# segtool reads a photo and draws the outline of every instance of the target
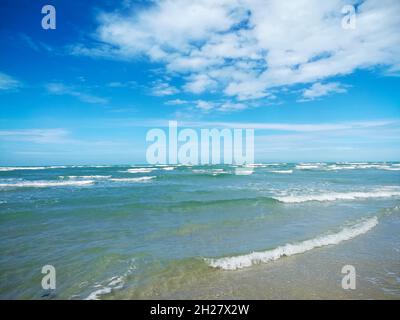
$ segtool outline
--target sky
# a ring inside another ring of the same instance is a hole
[[[293,1],[251,0],[201,0],[133,1],[1,0],[0,5],[0,165],[93,164],[121,164],[144,163],[147,146],[146,133],[153,128],[165,128],[169,120],[177,120],[179,128],[255,128],[255,162],[340,161],[400,161],[400,1],[303,0]],[[42,29],[42,7],[49,4],[56,8],[56,29]],[[355,16],[343,9],[347,4],[354,8]]]

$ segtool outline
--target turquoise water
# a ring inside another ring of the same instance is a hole
[[[256,164],[237,175],[237,167],[227,165],[215,166],[58,166],[36,167],[0,167],[0,271],[1,277],[0,298],[13,299],[78,299],[140,297],[139,291],[147,290],[149,298],[160,286],[167,292],[183,286],[189,277],[208,277],[221,273],[253,268],[290,255],[299,255],[322,247],[337,246],[372,232],[390,217],[397,217],[400,203],[400,163],[337,163],[299,164]],[[49,294],[41,288],[41,267],[48,264],[53,265],[57,273],[57,288]],[[384,243],[399,253],[398,242]]]

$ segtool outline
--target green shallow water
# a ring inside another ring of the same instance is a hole
[[[0,297],[7,299],[75,299],[96,298],[104,299],[123,298],[129,299],[148,298],[301,298],[302,294],[307,298],[399,298],[400,258],[399,234],[400,174],[398,163],[378,163],[366,165],[326,163],[310,170],[306,165],[292,164],[258,165],[252,175],[235,175],[235,168],[231,166],[174,166],[174,170],[168,171],[159,166],[146,173],[129,173],[132,166],[80,167],[49,167],[33,170],[0,170],[0,264],[1,278]],[[289,243],[296,243],[339,232],[345,228],[375,217],[379,224],[364,234],[338,244],[315,249],[296,255],[234,271],[228,271],[210,267],[206,260],[249,254],[254,251],[264,252]],[[363,285],[357,292],[350,295],[339,288],[340,264],[360,265],[365,274],[360,276]],[[41,288],[41,267],[49,263],[57,270],[57,288],[50,294]],[[312,276],[318,268],[331,271],[321,278]],[[310,290],[303,292],[308,280]],[[143,177],[153,177],[149,180],[137,179]],[[268,289],[263,290],[261,284],[268,285]]]

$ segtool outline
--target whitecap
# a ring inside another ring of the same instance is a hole
[[[348,192],[329,192],[317,194],[290,195],[284,196],[274,196],[273,198],[281,202],[288,203],[300,203],[310,201],[320,201],[318,202],[341,200],[350,200],[372,198],[382,198],[387,197],[400,196],[400,190],[397,188],[384,187],[370,191]]]
[[[377,225],[378,221],[377,217],[374,217],[349,227],[345,227],[339,232],[321,236],[308,240],[292,244],[290,243],[278,247],[274,249],[260,252],[253,252],[248,254],[230,257],[205,259],[208,264],[212,267],[227,270],[234,270],[252,266],[252,265],[276,260],[282,257],[298,254],[320,247],[339,244],[340,242],[352,239],[367,232]]]
[[[92,180],[83,180],[81,181],[25,181],[14,183],[0,183],[0,188],[7,188],[28,187],[38,188],[49,187],[72,186],[81,186],[90,185],[94,183],[94,181]]]
[[[110,179],[110,181],[119,182],[143,182],[151,180],[155,178],[155,176],[144,176],[146,177],[130,178],[114,178]]]

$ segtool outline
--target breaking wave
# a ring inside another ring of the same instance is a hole
[[[114,178],[110,179],[110,181],[119,182],[143,182],[151,180],[155,178],[155,176],[144,176],[146,177],[130,178]]]
[[[276,260],[282,257],[298,254],[320,247],[339,244],[340,242],[352,239],[369,231],[378,224],[378,217],[374,217],[349,227],[345,227],[339,232],[321,236],[308,240],[292,244],[289,243],[271,250],[260,252],[253,252],[248,254],[237,256],[212,259],[205,259],[208,264],[212,267],[227,270],[234,270],[252,266],[252,265]]]
[[[49,187],[70,186],[81,186],[90,185],[94,183],[94,181],[92,180],[84,180],[82,181],[27,181],[12,183],[0,183],[0,188],[14,188],[23,187],[40,188]]]
[[[126,171],[126,172],[131,173],[148,173],[158,169],[154,168],[132,168],[127,170]]]
[[[297,195],[277,196],[272,197],[280,202],[289,203],[299,203],[311,201],[320,201],[318,202],[341,200],[353,200],[357,199],[378,198],[392,197],[396,196],[400,196],[400,190],[391,188],[382,188],[371,191],[359,192],[329,192],[318,194]]]

